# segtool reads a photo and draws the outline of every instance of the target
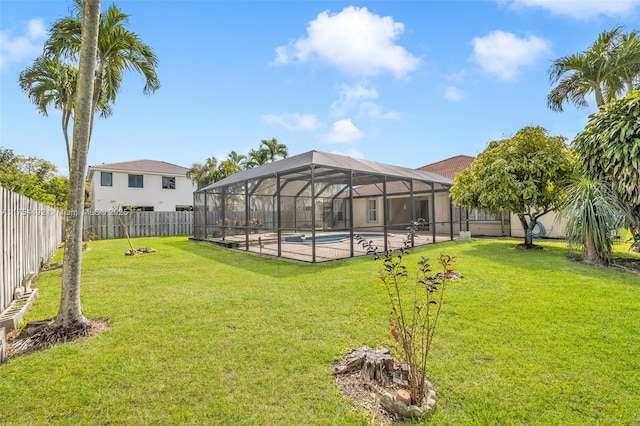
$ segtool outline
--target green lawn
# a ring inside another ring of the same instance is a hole
[[[95,241],[84,255],[82,300],[84,313],[91,318],[110,317],[113,328],[94,338],[13,359],[0,368],[0,424],[23,425],[70,424],[105,424],[298,425],[367,425],[372,420],[352,409],[332,380],[333,363],[352,347],[389,344],[385,301],[377,281],[377,264],[369,257],[311,265],[260,257],[182,238],[134,239],[136,247],[151,246],[159,252],[132,258],[122,255],[129,248],[126,240]],[[471,242],[450,242],[420,248],[407,258],[407,265],[413,265],[419,253],[435,259],[441,251],[457,257],[456,269],[466,275],[466,279],[450,286],[433,349],[429,374],[438,393],[437,409],[429,424],[440,425],[494,424],[513,425],[640,425],[640,274],[590,267],[567,260],[564,244],[547,242],[543,251],[522,251],[513,249],[518,240],[475,240]],[[44,272],[37,283],[41,294],[27,320],[49,318],[57,312],[61,271]]]

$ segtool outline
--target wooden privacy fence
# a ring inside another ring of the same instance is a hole
[[[54,254],[62,239],[62,213],[57,210],[26,197],[0,187],[0,247],[2,251],[0,255],[0,312],[4,311],[11,303],[14,297],[15,290],[22,285],[23,279],[30,273],[38,273],[42,262],[47,262]]]
[[[86,211],[84,217],[84,227],[85,233],[92,233],[94,238],[101,239],[126,238],[121,220],[128,224],[129,237],[147,237],[193,235],[193,211],[172,211],[134,212],[132,218],[129,212],[114,210],[108,211]]]

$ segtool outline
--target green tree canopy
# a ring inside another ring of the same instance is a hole
[[[44,204],[60,209],[66,209],[68,186],[68,178],[58,175],[56,166],[47,160],[13,154],[12,150],[0,147],[0,186],[33,199]]]
[[[218,160],[214,157],[208,157],[204,164],[194,163],[191,168],[187,172],[186,177],[196,184],[198,189],[202,188],[220,180],[219,167]]]
[[[257,167],[269,163],[267,151],[260,149],[251,149],[247,155],[246,159],[243,163],[245,169]]]
[[[507,209],[518,216],[525,234],[524,246],[533,247],[531,234],[538,218],[557,208],[562,200],[563,188],[572,171],[572,164],[568,148],[562,136],[548,136],[544,127],[524,127],[511,138],[489,142],[487,147],[466,170],[455,178],[451,193],[457,205],[497,212]]]
[[[588,176],[608,182],[624,204],[626,214],[634,239],[634,248],[640,248],[640,90],[636,90],[624,98],[614,101],[603,107],[601,111],[590,116],[590,120],[584,131],[577,135],[573,143],[577,153],[581,158]]]
[[[228,154],[227,159],[220,162],[214,157],[209,157],[204,164],[198,163],[194,163],[187,173],[187,177],[193,182],[197,184],[198,189],[205,187],[244,169],[248,169],[266,164],[275,161],[280,157],[285,159],[289,153],[286,145],[278,143],[277,139],[273,138],[269,140],[262,140],[259,149],[251,149],[247,155],[240,155],[236,151],[232,151]]]
[[[261,140],[261,144],[260,149],[266,153],[267,162],[273,162],[280,158],[286,158],[288,155],[288,150],[285,144],[279,143],[276,138],[272,138],[269,140]]]

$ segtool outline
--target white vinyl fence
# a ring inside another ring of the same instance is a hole
[[[85,235],[91,233],[97,239],[125,238],[124,228],[121,221],[128,225],[129,237],[181,236],[193,234],[193,211],[170,211],[136,212],[130,217],[131,213],[115,210],[108,211],[86,211],[84,217],[84,225]]]
[[[30,273],[38,273],[43,262],[48,262],[54,254],[62,239],[62,214],[57,210],[26,197],[0,187],[0,312],[4,311],[12,302],[15,290],[20,287],[24,278]]]

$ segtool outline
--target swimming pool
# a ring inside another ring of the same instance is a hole
[[[337,242],[347,240],[350,238],[350,234],[332,234],[330,235],[320,235],[315,237],[315,242],[319,244]],[[311,244],[314,240],[311,236],[305,237],[301,235],[296,235],[292,236],[285,236],[285,242],[295,242],[300,243]],[[363,234],[353,234],[366,238],[370,238],[383,237],[383,234],[375,233],[365,233]]]

